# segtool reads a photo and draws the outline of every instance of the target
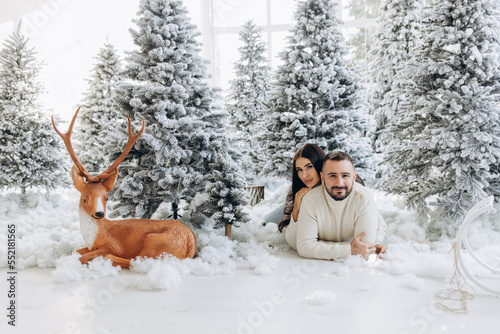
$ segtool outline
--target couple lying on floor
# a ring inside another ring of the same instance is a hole
[[[355,173],[352,158],[346,153],[339,151],[334,151],[325,156],[324,150],[313,144],[305,144],[295,154],[292,166],[292,185],[286,199],[283,219],[278,225],[280,232],[284,233],[288,243],[292,248],[297,250],[300,256],[309,258],[333,260],[359,254],[366,259],[372,254],[385,252],[386,247],[383,246],[386,224],[377,209],[372,192],[363,185],[363,181]]]

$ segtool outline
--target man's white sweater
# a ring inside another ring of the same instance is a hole
[[[311,190],[303,197],[296,226],[296,245],[299,255],[309,258],[322,259],[336,259],[345,257],[351,254],[350,241],[364,231],[366,235],[362,241],[367,243],[382,242],[385,234],[386,224],[377,209],[372,192],[356,182],[351,193],[346,199],[337,202],[328,194],[323,186],[318,186]]]

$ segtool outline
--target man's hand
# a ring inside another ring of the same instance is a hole
[[[387,248],[386,246],[381,244],[378,244],[374,247],[376,247],[376,253],[378,254],[382,254],[386,252]]]
[[[366,233],[362,232],[356,237],[352,240],[350,244],[351,246],[351,255],[355,255],[359,254],[363,256],[367,261],[368,259],[369,255],[375,253],[376,249],[375,244],[369,244],[362,241],[360,240],[365,237]]]

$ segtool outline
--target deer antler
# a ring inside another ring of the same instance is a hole
[[[145,127],[145,123],[144,118],[141,130],[135,135],[133,135],[131,121],[129,115],[127,115],[128,121],[128,141],[122,153],[116,161],[104,172],[96,176],[92,176],[91,174],[87,172],[77,157],[75,152],[72,146],[71,139],[71,135],[73,128],[75,122],[80,108],[78,108],[71,122],[67,133],[63,134],[57,128],[55,124],[53,116],[52,117],[52,123],[56,132],[60,135],[64,142],[68,152],[69,153],[77,168],[79,173],[85,178],[88,183],[98,182],[111,176],[120,164],[125,158],[128,154],[139,137],[142,133]]]
[[[54,121],[54,117],[52,115],[52,123],[55,130],[63,140],[65,144],[66,148],[77,168],[79,173],[89,182],[96,182],[90,180],[94,177],[87,172],[79,160],[72,146],[71,140],[71,136],[74,124],[80,108],[78,108],[70,124],[68,131],[64,134],[59,131],[56,126]]]
[[[145,127],[145,122],[143,117],[143,122],[142,127],[139,132],[134,136],[132,130],[131,119],[127,113],[128,125],[128,140],[126,145],[122,153],[114,163],[104,172],[95,177],[98,179],[105,179],[109,177],[121,163],[126,157],[132,148],[135,143],[142,133]]]

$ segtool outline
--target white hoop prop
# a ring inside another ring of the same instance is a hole
[[[493,294],[500,295],[500,290],[496,290],[482,283],[471,274],[463,262],[462,253],[462,245],[466,249],[473,259],[479,263],[482,266],[494,274],[500,274],[500,269],[495,268],[486,263],[476,255],[470,246],[467,237],[467,228],[472,221],[483,213],[494,210],[493,203],[493,196],[491,196],[479,202],[473,207],[469,211],[465,217],[463,222],[457,233],[456,240],[456,249],[457,263],[464,274],[475,284],[485,290]]]

